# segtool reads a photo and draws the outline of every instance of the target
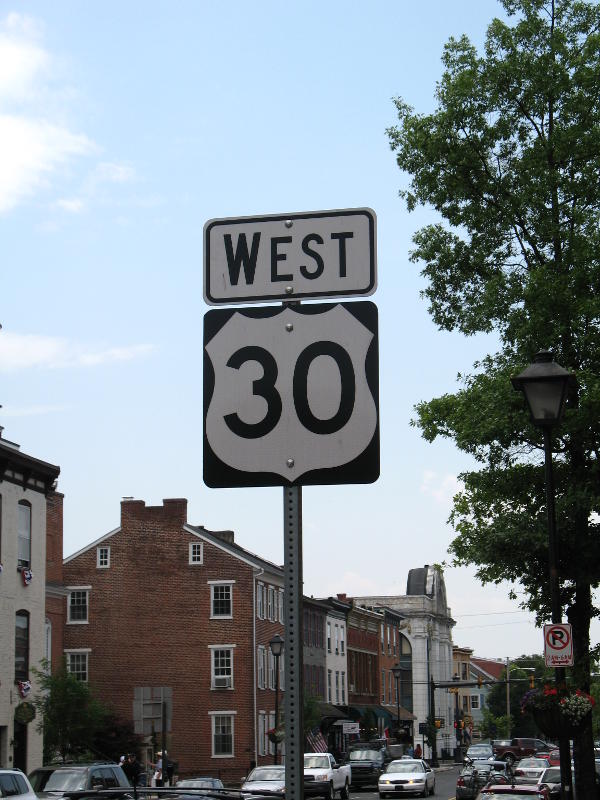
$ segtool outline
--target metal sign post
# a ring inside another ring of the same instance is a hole
[[[303,693],[302,689],[303,671],[302,560],[302,490],[300,486],[283,487],[284,525],[284,587],[285,631],[285,766],[286,800],[303,800],[304,754],[303,717]]]

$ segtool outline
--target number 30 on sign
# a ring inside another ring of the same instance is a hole
[[[204,481],[210,487],[260,486],[302,484],[372,483],[379,476],[377,309],[372,302],[362,302],[208,311],[204,324]]]

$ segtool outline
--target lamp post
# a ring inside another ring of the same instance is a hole
[[[451,691],[455,694],[455,736],[457,745],[462,745],[462,732],[460,726],[459,692],[458,687],[454,687]],[[460,678],[457,672],[452,678],[453,681],[458,682]],[[457,758],[457,764],[461,760]]]
[[[398,740],[400,737],[400,693],[399,686],[401,682],[401,678],[402,668],[400,664],[398,664],[390,668],[394,676],[396,685],[397,714],[397,720],[398,732],[397,730]]]
[[[532,423],[543,430],[544,441],[546,498],[548,533],[548,552],[552,623],[562,623],[562,612],[558,571],[558,544],[556,531],[555,498],[552,463],[552,445],[551,438],[552,428],[559,423],[569,388],[573,389],[577,386],[576,377],[556,363],[550,351],[542,350],[535,355],[532,364],[511,380],[514,389],[523,392],[529,407]],[[569,740],[567,734],[561,733],[559,739],[561,783],[561,797],[566,800],[572,797],[571,765]],[[558,685],[564,684],[566,677],[565,668],[556,668],[555,679]]]
[[[277,729],[279,722],[278,718],[279,684],[279,660],[283,650],[284,640],[279,634],[275,634],[269,643],[270,649],[275,661],[275,729]],[[274,760],[274,764],[278,764],[278,743],[276,739],[275,743]]]

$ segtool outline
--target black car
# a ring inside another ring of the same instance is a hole
[[[91,764],[71,764],[54,767],[46,781],[43,790],[36,792],[37,796],[48,799],[62,797],[66,792],[91,789],[124,789],[123,794],[127,794],[131,786],[123,770],[118,764],[110,762],[95,762]],[[123,796],[117,791],[114,796],[118,797]]]
[[[365,744],[364,746],[354,747],[349,751],[347,761],[351,765],[352,787],[354,788],[370,786],[377,787],[380,775],[384,772],[387,765],[391,760],[384,747],[378,747],[374,745]]]

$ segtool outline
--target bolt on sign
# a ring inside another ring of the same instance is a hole
[[[209,305],[251,303],[269,300],[295,301],[313,298],[364,296],[372,294],[376,287],[376,215],[370,208],[350,209],[208,220],[204,227],[204,298]]]

